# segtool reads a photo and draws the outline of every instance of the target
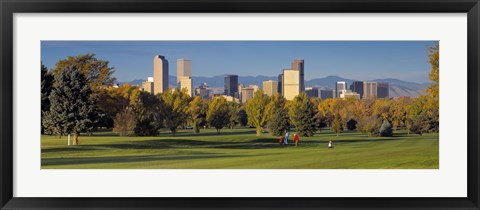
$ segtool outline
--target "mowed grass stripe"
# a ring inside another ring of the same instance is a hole
[[[280,145],[277,137],[273,137],[265,133],[257,137],[254,129],[242,128],[235,129],[223,129],[219,136],[214,129],[201,130],[199,135],[190,130],[182,130],[174,137],[165,132],[156,137],[119,137],[107,132],[101,133],[96,133],[92,136],[80,136],[81,145],[75,146],[66,146],[66,136],[60,139],[50,136],[42,136],[42,169],[71,169],[75,168],[94,169],[174,169],[178,168],[189,169],[331,169],[337,168],[352,169],[396,168],[428,169],[439,167],[438,155],[439,147],[438,134],[429,134],[421,136],[413,134],[409,135],[405,132],[396,132],[394,137],[368,137],[363,134],[355,132],[346,132],[338,136],[329,131],[323,130],[312,137],[300,138],[300,148],[293,147],[293,134],[289,145]],[[334,140],[335,149],[327,149],[327,140]]]

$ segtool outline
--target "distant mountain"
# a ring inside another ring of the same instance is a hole
[[[425,88],[428,87],[429,83],[418,83],[405,81],[397,79],[388,78],[386,79],[376,79],[370,81],[379,82],[385,82],[389,83],[389,93],[390,97],[404,96],[417,97],[422,94]],[[334,89],[337,81],[345,81],[349,86],[354,80],[344,78],[337,76],[332,75],[327,77],[314,79],[305,81],[305,85],[308,87],[310,86],[317,87],[321,89]],[[219,75],[211,77],[198,77],[196,76],[192,77],[194,87],[197,87],[203,83],[207,83],[210,88],[216,93],[221,93],[223,89],[224,83],[224,75]],[[278,78],[274,76],[272,77],[260,75],[258,76],[239,76],[239,83],[242,83],[246,85],[252,84],[257,85],[261,87],[263,81],[270,80],[278,80]],[[169,78],[170,87],[175,87],[177,79],[176,76],[170,75]],[[122,82],[119,84],[127,83],[135,85],[141,85],[143,80],[137,79],[129,82]]]

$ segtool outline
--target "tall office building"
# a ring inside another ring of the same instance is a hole
[[[335,90],[320,90],[320,97],[323,101],[324,100],[328,98],[334,98]]]
[[[266,95],[270,96],[274,95],[278,93],[278,83],[277,81],[269,80],[267,81],[263,81],[263,90]]]
[[[254,89],[249,87],[245,88],[244,87],[241,91],[242,99],[242,103],[245,103],[250,99],[254,97]]]
[[[305,90],[304,70],[304,59],[295,59],[292,63],[291,69],[294,70],[298,70],[300,73],[300,79],[299,77],[300,83],[300,92],[304,92]]]
[[[367,99],[373,98],[377,98],[377,82],[370,82],[364,81],[364,85],[363,96],[362,98]]]
[[[378,82],[377,85],[377,98],[389,98],[389,84],[385,82]]]
[[[199,87],[195,89],[195,95],[200,97],[204,99],[208,99],[209,97],[209,91],[207,83],[203,83],[203,84],[199,86]]]
[[[142,84],[141,88],[142,90],[147,92],[153,94],[154,88],[154,78],[152,77],[148,77],[147,81],[143,81]]]
[[[317,87],[306,87],[305,89],[305,93],[310,97],[318,97],[319,95],[319,91]]]
[[[300,76],[300,71],[296,70],[288,69],[284,69],[283,72],[283,88],[282,86],[283,95],[287,100],[291,100],[301,92],[300,88],[301,88],[300,80],[301,74]]]
[[[168,81],[169,75],[168,62],[165,57],[160,55],[156,55],[154,58],[154,94],[157,94],[165,92],[169,87],[169,79]]]
[[[363,96],[363,90],[364,88],[363,81],[353,81],[351,85],[350,86],[350,90],[359,94],[362,99]]]
[[[225,75],[224,79],[224,83],[225,95],[226,95],[230,96],[239,98],[238,81],[238,75]]]
[[[180,82],[180,77],[184,76],[185,77],[191,77],[192,75],[192,61],[187,59],[183,59],[177,59],[177,83]]]
[[[183,59],[177,59],[177,88],[180,90],[186,89],[189,96],[193,95],[192,73],[192,68],[191,70],[192,65],[192,61],[190,60],[185,59],[181,58]]]
[[[284,73],[278,75],[278,85],[277,92],[281,95],[283,95],[282,86],[283,88],[283,74]]]
[[[347,90],[347,83],[343,81],[338,81],[337,83],[336,81],[335,90],[335,94],[334,98],[339,98],[341,93],[343,92],[341,91]]]
[[[180,75],[178,84],[178,88],[181,92],[184,89],[186,89],[188,95],[191,97],[193,93],[192,89],[193,85],[192,81],[192,77],[188,76],[181,76]]]

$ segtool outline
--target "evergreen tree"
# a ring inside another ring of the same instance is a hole
[[[67,65],[60,73],[55,75],[55,84],[49,97],[50,103],[50,108],[42,120],[44,126],[52,135],[62,136],[72,134],[73,136],[73,144],[78,145],[78,135],[87,128],[88,123],[91,122],[91,116],[94,111],[94,103],[91,95],[92,92],[88,84],[88,80],[84,75],[80,73],[75,65]]]
[[[271,134],[277,136],[282,136],[290,127],[288,112],[288,110],[286,107],[286,100],[282,95],[278,94],[272,96],[271,99],[269,106],[271,106],[270,110],[272,113],[271,112],[271,117],[268,123],[268,127],[270,131]]]
[[[347,121],[346,125],[348,130],[352,131],[356,129],[357,127],[357,121],[353,119],[349,119],[351,120]]]
[[[41,65],[41,116],[42,120],[45,116],[45,114],[50,108],[50,102],[49,97],[51,93],[52,89],[53,81],[53,75],[49,72],[48,71],[47,67],[42,64]],[[43,134],[45,133],[45,129],[42,123],[41,132]]]
[[[393,136],[393,133],[392,126],[388,120],[384,120],[380,128],[380,132],[379,130],[380,136],[387,137]]]
[[[158,133],[160,128],[162,128],[164,121],[164,116],[163,103],[159,95],[155,96],[147,92],[141,92],[138,99],[136,103],[132,104],[135,117],[136,120],[134,132],[136,136],[156,136]]]
[[[243,127],[247,126],[248,122],[248,117],[244,106],[241,106],[239,112],[238,111],[238,116],[239,122],[241,127]]]
[[[301,93],[295,97],[292,102],[289,112],[290,118],[292,122],[295,126],[297,131],[298,131],[300,136],[304,136],[306,137],[313,136],[317,128],[317,122],[316,118],[317,114],[317,109],[305,93]]]
[[[229,116],[230,111],[226,99],[222,97],[216,97],[211,103],[209,106],[208,111],[206,117],[206,119],[209,125],[216,128],[217,132],[217,134],[219,134],[221,129],[227,125],[230,119],[230,114]]]

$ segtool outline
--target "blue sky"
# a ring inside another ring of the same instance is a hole
[[[176,75],[176,60],[180,58],[192,59],[192,76],[213,76],[227,74],[237,74],[243,76],[252,75],[277,76],[284,69],[290,68],[292,60],[296,58],[301,58],[305,60],[305,80],[334,75],[349,79],[366,80],[392,78],[421,83],[428,82],[428,73],[430,69],[427,54],[427,47],[436,45],[437,41],[41,41],[41,61],[49,68],[53,68],[56,62],[69,56],[95,52],[97,58],[110,61],[110,66],[115,68],[114,76],[120,81],[131,81],[137,79],[145,79],[153,74],[153,57],[158,54],[166,56],[170,66],[169,71],[170,75]]]

